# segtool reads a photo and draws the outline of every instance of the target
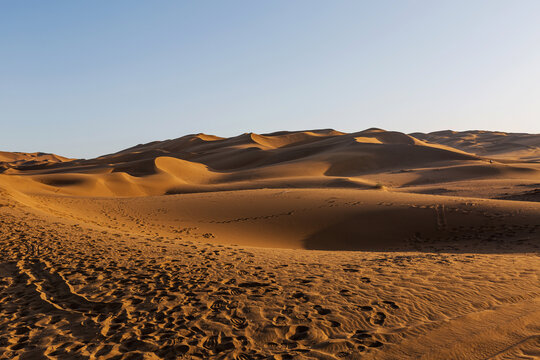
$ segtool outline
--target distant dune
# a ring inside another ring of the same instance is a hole
[[[12,152],[0,151],[0,173],[5,171],[8,169],[22,167],[26,169],[29,169],[33,167],[39,167],[62,162],[71,161],[72,159],[67,158],[53,154],[38,152],[34,153]]]
[[[409,135],[419,139],[456,148],[467,152],[481,156],[488,156],[500,158],[517,159],[524,161],[540,161],[540,134],[512,133],[485,131],[478,130],[458,132],[448,130],[429,133],[413,133]]]
[[[1,153],[3,172],[15,176],[23,183],[34,182],[32,186],[36,192],[89,196],[138,196],[269,188],[354,188],[359,189],[380,188],[427,193],[471,195],[459,190],[456,183],[466,181],[499,181],[503,179],[524,185],[534,183],[538,177],[538,165],[534,160],[540,148],[540,136],[525,134],[509,134],[474,131],[461,133],[446,131],[428,134],[416,133],[412,135],[372,128],[364,131],[348,134],[329,129],[291,132],[279,132],[263,135],[248,133],[230,138],[201,134],[187,135],[176,139],[142,144],[111,154],[88,160],[72,160],[49,154]],[[493,191],[501,187],[502,183],[494,187],[476,189],[476,196],[492,198],[515,193]],[[444,190],[440,187],[441,183],[447,184]]]

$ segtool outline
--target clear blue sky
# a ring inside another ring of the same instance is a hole
[[[92,157],[144,142],[166,139],[199,132],[228,136],[250,131],[259,132],[321,128],[356,131],[374,126],[406,132],[448,129],[481,129],[540,133],[540,0],[431,1],[330,1],[300,0],[268,1],[41,1],[0,0],[0,150],[54,152],[65,156]]]

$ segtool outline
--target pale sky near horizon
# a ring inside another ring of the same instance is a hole
[[[283,130],[330,128],[350,132],[376,127],[405,132],[477,129],[540,133],[540,0],[396,1],[318,1],[314,0],[246,1],[30,1],[0,0],[0,151],[44,151],[72,157],[92,157],[117,151],[140,143],[179,137],[186,134],[202,132],[223,136],[231,136],[250,131],[261,133]]]

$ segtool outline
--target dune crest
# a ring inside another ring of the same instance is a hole
[[[39,167],[57,163],[67,162],[74,159],[64,157],[54,154],[38,152],[32,153],[0,151],[0,173],[4,172],[17,173],[19,168],[25,169],[29,169],[33,167]]]
[[[507,160],[520,159],[523,161],[540,161],[540,134],[511,133],[476,130],[457,132],[448,130],[429,133],[412,133],[411,136],[434,143],[442,144],[481,156],[489,156]]]
[[[346,184],[374,182],[364,177],[378,173],[398,170],[408,167],[424,167],[443,166],[459,161],[472,163],[484,161],[480,157],[443,145],[428,143],[403,133],[374,129],[348,134],[329,129],[291,132],[279,132],[263,135],[248,133],[229,138],[203,134],[188,135],[175,139],[142,144],[111,154],[88,160],[50,161],[17,168],[10,173],[27,177],[38,176],[37,181],[56,188],[55,192],[75,195],[77,185],[94,182],[92,194],[102,196],[118,195],[131,196],[166,193],[172,188],[178,189],[187,184],[192,186],[185,191],[209,191],[213,185],[216,189],[250,189],[257,186],[252,180],[259,181],[262,188],[272,182],[271,187],[304,186],[314,186],[341,183]],[[124,190],[115,192],[124,179],[126,185]],[[88,191],[88,187],[81,187],[80,195]],[[130,176],[113,176],[114,173],[124,173]],[[81,181],[71,181],[78,173]],[[94,181],[81,175],[95,176]],[[172,176],[158,176],[166,173]]]

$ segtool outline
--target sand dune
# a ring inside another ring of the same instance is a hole
[[[374,128],[350,134],[329,129],[265,134],[248,133],[229,138],[200,134],[142,144],[91,160],[69,159],[47,154],[0,153],[3,169],[0,179],[0,359],[508,359],[540,359],[540,205],[537,194],[540,187],[540,165],[535,159],[535,135],[476,132],[443,132],[411,135]]]
[[[0,151],[0,173],[8,172],[9,173],[16,173],[18,168],[22,168],[29,169],[33,167],[47,166],[48,165],[62,162],[71,161],[71,159],[53,154],[38,152],[34,153],[12,152]]]
[[[76,160],[68,162],[45,163],[28,167],[20,166],[11,174],[20,176],[16,182],[37,181],[35,191],[69,195],[94,196],[139,196],[269,188],[316,188],[337,187],[362,189],[386,187],[401,191],[426,193],[438,188],[440,184],[453,183],[453,191],[457,190],[457,184],[467,181],[505,180],[513,183],[529,184],[537,182],[540,165],[516,158],[512,161],[479,156],[441,144],[423,141],[406,134],[373,128],[360,132],[348,134],[331,130],[320,130],[293,132],[282,132],[261,135],[249,133],[230,138],[201,134],[189,135],[176,139],[143,144],[112,154],[88,160]],[[500,192],[476,195],[495,198],[516,193]],[[458,191],[455,195],[470,195]]]
[[[428,141],[432,143],[442,144],[475,154],[482,156],[490,156],[505,159],[514,159],[518,158],[522,160],[536,161],[540,161],[540,134],[512,133],[485,131],[478,131],[480,130],[457,132],[448,130],[429,133],[414,133],[410,135],[419,139]]]
[[[402,133],[386,131],[379,129],[369,129],[358,133],[346,134],[331,130],[322,130],[295,132],[283,132],[261,135],[251,133],[229,138],[223,138],[203,134],[189,135],[176,139],[140,145],[112,154],[89,160],[76,160],[68,163],[44,164],[37,169],[33,167],[20,175],[49,186],[51,192],[78,195],[108,196],[112,195],[133,196],[202,191],[243,189],[271,187],[325,187],[331,184],[345,184],[349,187],[365,188],[368,184],[375,186],[377,182],[366,180],[363,176],[413,167],[439,167],[459,162],[465,164],[485,160],[471,154],[442,145],[429,144]],[[123,180],[126,184],[120,192],[114,191]],[[75,175],[91,174],[91,177]],[[127,175],[118,177],[118,173]],[[133,189],[133,193],[124,189]]]

